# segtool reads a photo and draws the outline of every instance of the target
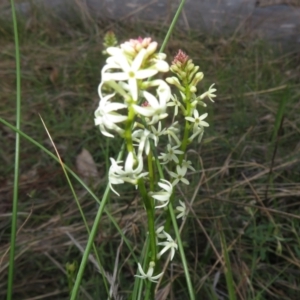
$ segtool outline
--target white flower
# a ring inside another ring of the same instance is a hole
[[[181,145],[181,143],[178,137],[179,131],[178,126],[177,128],[178,122],[179,121],[177,121],[173,123],[170,127],[166,129],[164,134],[168,135],[168,139],[170,144],[173,137],[173,139],[174,139],[177,145]]]
[[[113,97],[115,94],[110,94],[100,99],[99,106],[95,112],[95,125],[99,125],[101,131],[103,135],[110,137],[114,137],[112,134],[107,131],[107,129],[114,130],[118,132],[120,135],[123,131],[123,129],[122,129],[116,125],[116,123],[125,122],[123,121],[127,120],[127,116],[123,116],[115,111],[122,109],[127,108],[127,104],[117,103],[112,103],[108,100]]]
[[[164,134],[166,129],[164,128],[163,130],[162,127],[161,122],[158,122],[158,126],[157,130],[154,126],[151,126],[151,128],[153,135],[157,138],[153,141],[155,142],[155,145],[156,147],[159,141],[159,137]]]
[[[124,97],[125,101],[129,101],[131,99],[130,95],[128,95],[129,88],[128,84],[127,84],[123,82],[118,82],[111,80],[112,81],[102,82],[101,81],[98,87],[98,93],[101,99],[102,97],[103,99],[102,88],[105,84],[106,85],[110,86],[114,91],[118,93],[122,96]]]
[[[193,123],[194,123],[194,129],[200,127],[209,127],[209,124],[203,120],[207,117],[208,113],[206,113],[200,116],[199,115],[198,111],[195,108],[193,115],[194,115],[194,119],[193,117],[185,117],[185,119]]]
[[[182,221],[183,220],[186,218],[187,210],[186,212],[186,207],[185,203],[179,200],[180,204],[180,206],[177,206],[176,209],[179,213],[176,218],[178,219],[182,217]]]
[[[155,232],[156,233],[156,237],[160,239],[164,239],[167,238],[167,237],[164,230],[164,226],[160,226]]]
[[[157,208],[161,208],[167,206],[168,204],[173,191],[173,187],[171,183],[168,181],[162,178],[158,184],[163,190],[161,190],[158,192],[150,192],[147,194],[156,200],[161,202],[165,202],[162,205],[154,207]]]
[[[129,58],[127,58],[122,49],[115,47],[111,47],[106,50],[112,56],[106,60],[107,64],[102,68],[102,81],[127,81],[130,88],[130,93],[134,101],[137,101],[138,97],[138,80],[149,78],[153,76],[158,73],[158,70],[154,68],[141,69],[141,67],[147,52],[145,49],[141,49],[132,62]],[[105,72],[112,69],[120,69],[124,72]]]
[[[176,154],[183,154],[183,151],[179,150],[175,150],[180,146],[178,145],[172,147],[169,143],[167,146],[167,152],[165,153],[161,153],[161,157],[160,155],[158,158],[163,160],[163,164],[165,164],[173,160],[175,163],[179,163],[179,159],[177,158]]]
[[[167,241],[163,242],[159,242],[158,245],[165,246],[158,254],[158,258],[160,258],[162,254],[163,254],[168,250],[170,249],[171,253],[171,257],[170,259],[172,260],[175,254],[175,250],[179,249],[177,244],[168,233],[164,232],[167,238]]]
[[[187,169],[178,165],[177,164],[176,169],[177,173],[170,171],[169,172],[170,175],[176,179],[172,182],[173,187],[174,186],[180,181],[187,185],[189,185],[189,181],[185,178],[184,177],[186,173]]]
[[[157,275],[153,276],[154,268],[155,268],[155,264],[152,260],[149,264],[149,267],[147,273],[144,272],[139,262],[138,264],[138,268],[141,275],[136,275],[134,276],[143,279],[147,279],[152,282],[156,283],[159,278],[163,275],[163,272]]]
[[[109,176],[109,184],[110,188],[113,192],[119,196],[120,196],[113,188],[112,184],[123,184],[124,182],[124,181],[120,176],[122,173],[123,175],[123,166],[121,166],[117,165],[124,162],[122,161],[115,161],[115,159],[111,158],[110,157],[111,165],[109,171],[108,178]]]
[[[154,142],[154,143],[157,147],[158,139],[158,137],[157,137],[148,130],[147,129],[141,130],[143,129],[141,129],[134,131],[132,134],[132,139],[137,142],[139,143],[138,146],[138,155],[141,156],[144,149],[147,156],[148,155],[150,151],[150,144],[149,139],[152,138]]]
[[[202,139],[204,133],[204,129],[205,128],[201,127],[196,128],[194,127],[193,133],[191,137],[189,137],[189,141],[191,142],[197,135],[198,137],[198,141],[196,142],[200,143]]]
[[[189,161],[183,160],[181,165],[183,169],[184,168],[189,169],[193,171],[196,171],[194,167],[192,165],[191,161]]]
[[[172,96],[174,95],[171,95],[171,101],[167,103],[167,106],[175,106],[174,111],[174,115],[177,116],[178,112],[178,107],[179,109],[182,105],[179,100],[178,100],[176,95]]]
[[[156,123],[160,120],[165,118],[169,115],[166,113],[167,103],[169,100],[171,95],[170,88],[164,81],[160,80],[160,84],[157,90],[158,98],[158,99],[153,95],[145,90],[142,95],[146,98],[148,105],[143,107],[137,105],[133,105],[135,112],[143,116],[148,117],[152,117],[152,120],[147,124],[151,125]]]
[[[122,161],[118,162],[117,162],[112,158],[110,159],[112,163],[112,164],[109,171],[109,184],[111,189],[119,196],[119,194],[112,188],[112,184],[122,184],[126,182],[136,185],[139,178],[143,177],[149,174],[146,172],[142,173],[143,167],[143,158],[138,156],[137,160],[138,164],[136,168],[135,169],[136,162],[134,158],[133,152],[129,152],[125,163],[125,168],[122,167],[118,165]]]
[[[160,55],[164,53],[158,53],[155,58],[154,58],[150,61],[154,63],[152,67],[156,69],[160,72],[167,72],[169,71],[169,67],[168,63],[163,60],[167,56],[163,55]]]
[[[209,88],[209,90],[201,95],[200,98],[201,100],[205,98],[206,97],[207,97],[213,102],[215,101],[211,98],[217,97],[216,96],[214,93],[218,90],[212,87],[216,84],[212,84]]]

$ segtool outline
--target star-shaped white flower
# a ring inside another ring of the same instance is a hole
[[[179,150],[176,149],[179,148],[179,145],[173,146],[173,147],[169,144],[168,143],[166,153],[161,153],[161,154],[158,158],[163,160],[163,164],[165,164],[173,160],[175,163],[179,163],[179,160],[176,154],[183,154],[183,151]]]
[[[179,109],[182,105],[178,99],[176,95],[171,95],[171,101],[167,103],[167,106],[174,106],[174,115],[177,116],[178,112],[178,107]]]
[[[172,182],[173,187],[174,186],[180,181],[187,185],[189,185],[189,181],[185,178],[183,177],[186,175],[187,169],[178,165],[177,164],[176,169],[177,173],[170,171],[169,172],[170,175],[176,179]]]
[[[199,116],[199,111],[198,113],[197,109],[194,109],[193,116],[194,114],[194,118],[192,117],[185,117],[185,119],[193,123],[194,123],[194,129],[200,127],[209,127],[209,124],[203,120],[207,117],[208,113],[202,114],[204,115]]]
[[[150,143],[149,138],[153,139],[155,145],[157,145],[158,139],[157,137],[148,130],[146,129],[141,129],[137,130],[132,133],[132,137],[133,141],[138,142],[138,156],[141,156],[143,151],[145,151],[146,155],[148,155],[150,151]]]
[[[156,208],[161,208],[167,206],[168,204],[173,191],[173,187],[171,183],[168,181],[164,179],[161,179],[159,183],[157,184],[163,189],[158,192],[149,192],[148,195],[158,201],[163,202],[163,204],[155,207]]]
[[[129,152],[126,160],[124,170],[123,167],[118,165],[118,164],[122,162],[117,162],[112,158],[110,159],[112,163],[112,164],[109,171],[109,184],[111,189],[119,196],[119,194],[112,188],[112,184],[123,184],[125,181],[134,185],[137,185],[138,179],[147,175],[148,175],[148,172],[143,172],[142,174],[143,166],[143,161],[142,157],[138,156],[137,161],[138,165],[136,167],[136,162],[134,158],[133,152]]]
[[[211,98],[217,97],[216,96],[214,93],[218,90],[212,87],[216,84],[212,84],[209,88],[209,90],[201,95],[199,98],[201,99],[205,99],[203,98],[207,97],[213,102],[215,101]]]
[[[115,124],[118,123],[123,122],[127,120],[127,116],[123,116],[115,111],[122,109],[127,108],[127,104],[117,103],[118,102],[113,103],[109,101],[114,95],[115,94],[110,94],[100,99],[99,106],[95,112],[95,125],[98,125],[103,135],[110,137],[114,137],[114,135],[113,135],[107,131],[107,129],[114,130],[120,134],[124,131],[119,127]]]
[[[152,134],[157,138],[154,141],[155,143],[156,148],[159,141],[159,137],[164,134],[166,129],[164,127],[162,130],[162,127],[161,122],[158,122],[158,126],[157,130],[154,126],[151,126],[151,128]]]
[[[181,142],[178,137],[179,134],[178,121],[175,121],[171,126],[166,129],[164,134],[168,135],[168,139],[170,144],[172,140],[172,138],[173,138],[177,145],[181,146]]]
[[[171,95],[170,88],[163,80],[160,80],[160,84],[157,90],[158,98],[158,99],[153,95],[150,93],[146,91],[143,92],[143,95],[147,101],[147,106],[143,106],[133,105],[135,112],[141,115],[153,119],[147,124],[151,125],[156,123],[160,120],[165,118],[169,115],[166,113],[167,103],[169,100]]]
[[[202,127],[194,127],[193,133],[191,137],[189,137],[189,141],[191,142],[194,138],[198,136],[198,141],[196,142],[200,143],[202,139],[204,132],[204,128]]]
[[[169,259],[173,260],[175,254],[175,250],[179,249],[177,244],[168,233],[164,232],[167,238],[167,241],[163,242],[159,242],[158,245],[163,246],[165,247],[158,253],[158,258],[160,258],[162,254],[163,254],[170,249],[171,253],[171,258]]]
[[[164,226],[160,226],[155,232],[156,233],[156,237],[160,239],[166,239],[167,237],[164,230]]]
[[[130,93],[134,101],[137,101],[138,97],[138,80],[149,78],[153,76],[158,73],[158,70],[154,68],[150,68],[142,69],[142,64],[144,60],[145,56],[147,52],[145,49],[141,49],[132,62],[129,58],[127,58],[122,49],[115,47],[107,48],[107,52],[112,56],[107,59],[107,65],[103,67],[102,72],[102,81],[127,81],[130,88]],[[111,72],[112,69],[120,69],[124,72]]]
[[[193,171],[196,171],[194,167],[192,165],[191,161],[189,161],[183,160],[181,165],[183,169],[184,168],[189,169]]]
[[[120,194],[114,190],[113,186],[111,185],[116,184],[123,184],[124,182],[124,181],[121,176],[121,174],[124,174],[123,167],[124,166],[119,166],[120,163],[123,163],[123,161],[115,161],[115,159],[111,158],[110,157],[111,164],[108,176],[110,189],[116,194],[119,196],[120,196]]]
[[[186,212],[186,207],[185,203],[179,200],[180,206],[177,206],[176,209],[179,213],[176,218],[178,218],[176,219],[182,218],[183,221],[186,217],[187,211]]]
[[[152,260],[149,264],[149,267],[147,273],[144,272],[139,262],[138,264],[138,268],[141,275],[136,275],[134,276],[142,279],[146,279],[152,282],[156,283],[158,280],[163,274],[163,272],[157,275],[153,276],[155,265],[155,264]]]

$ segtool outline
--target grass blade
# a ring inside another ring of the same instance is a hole
[[[8,280],[7,293],[7,300],[11,300],[12,298],[14,275],[14,262],[16,237],[17,227],[18,199],[19,172],[20,152],[20,136],[18,132],[16,132],[15,151],[14,181],[13,190],[13,206],[12,210],[11,231],[10,249],[9,266]],[[11,0],[11,7],[13,23],[14,32],[15,50],[16,74],[16,128],[20,130],[21,108],[21,78],[20,59],[20,55],[19,42],[17,21],[15,9],[14,0]]]

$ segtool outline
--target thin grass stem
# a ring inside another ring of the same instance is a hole
[[[16,131],[15,152],[14,179],[13,190],[13,203],[11,225],[10,255],[9,260],[8,282],[7,291],[7,300],[11,300],[13,292],[14,271],[15,263],[15,250],[16,242],[17,224],[18,202],[19,171],[20,157],[20,134]],[[11,0],[11,7],[14,33],[15,51],[16,75],[16,128],[20,130],[21,120],[21,78],[20,55],[19,42],[18,31],[18,27],[15,9],[15,5],[14,0]]]

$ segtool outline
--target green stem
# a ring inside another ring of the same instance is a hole
[[[75,283],[72,291],[70,300],[76,300],[77,298],[81,280],[83,277],[84,270],[93,244],[94,240],[95,237],[99,227],[99,223],[103,213],[106,203],[108,199],[109,192],[110,190],[109,185],[107,185],[99,208],[92,228],[89,237],[84,253],[82,259],[77,275]]]
[[[155,227],[154,216],[154,203],[152,199],[148,196],[144,181],[141,177],[138,181],[138,186],[146,209],[148,222],[148,227],[150,243],[151,259],[151,261],[156,262],[156,252],[157,252]]]
[[[134,121],[135,113],[134,109],[133,109],[132,105],[129,104],[128,109],[128,118],[125,127],[125,131],[124,136],[128,152],[134,152],[132,137],[132,126]]]
[[[154,208],[154,203],[153,199],[149,197],[145,186],[144,181],[141,177],[138,182],[138,184],[139,190],[143,200],[146,210],[147,216],[148,226],[150,249],[150,261],[153,261],[155,264],[157,260],[157,253],[156,236],[155,229]],[[144,299],[146,300],[150,299],[154,299],[154,286],[152,282],[147,282],[147,287],[146,294]],[[147,254],[144,259],[145,263],[146,261],[146,266],[149,266],[149,257]]]
[[[179,160],[179,164],[181,164],[183,159],[189,142],[188,140],[190,129],[190,125],[189,121],[186,120],[185,123],[185,127],[184,131],[183,140],[181,146],[181,151],[183,151],[183,154],[180,155]],[[191,97],[190,92],[188,85],[187,83],[185,89],[186,90],[185,94],[186,98],[186,116],[189,116],[191,111],[191,107],[190,98]]]
[[[154,189],[154,184],[155,180],[154,175],[153,164],[152,157],[153,159],[152,153],[151,149],[147,157],[148,162],[149,178],[150,186],[150,190],[153,191]]]
[[[169,41],[170,36],[173,31],[180,14],[186,1],[187,0],[182,0],[180,4],[172,21],[170,25],[167,33],[160,49],[159,52],[163,52],[166,46],[168,41]]]
[[[184,271],[185,276],[187,284],[189,295],[189,299],[191,300],[195,300],[195,295],[194,291],[190,277],[189,273],[188,266],[185,255],[183,245],[181,240],[180,233],[178,227],[177,222],[174,211],[172,205],[169,205],[168,208],[169,208],[169,212],[171,217],[173,226],[175,233],[178,246]]]
[[[153,299],[154,299],[153,289],[152,287],[154,286],[149,280],[146,284],[146,291],[144,300]]]
[[[9,266],[8,279],[7,296],[7,300],[11,300],[12,298],[13,289],[15,253],[15,249],[17,229],[18,196],[19,176],[20,149],[20,136],[18,132],[16,132],[15,151],[14,181],[13,196],[13,206],[12,211],[11,230],[10,251]],[[13,23],[14,31],[15,51],[16,73],[16,128],[20,130],[21,108],[21,76],[19,42],[17,21],[14,2],[15,1],[11,0],[11,6]]]

